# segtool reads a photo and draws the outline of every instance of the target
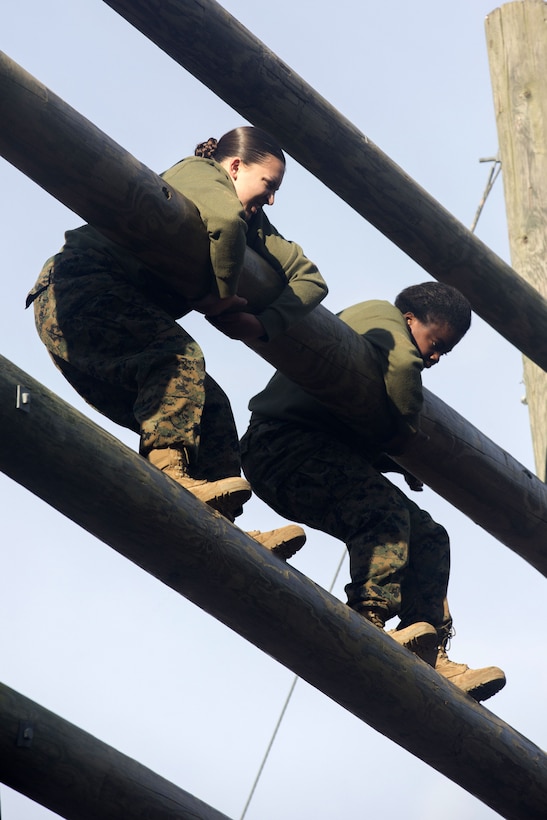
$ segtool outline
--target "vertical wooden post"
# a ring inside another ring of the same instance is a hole
[[[502,167],[512,267],[543,296],[547,296],[547,91],[545,85],[547,74],[547,4],[541,0],[519,0],[496,9],[485,19],[491,77]],[[537,474],[545,482],[547,467],[547,439],[546,418],[547,396],[547,373],[524,356],[524,375]],[[526,315],[522,314],[521,321],[526,323]]]

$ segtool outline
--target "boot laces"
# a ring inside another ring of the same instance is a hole
[[[450,627],[446,632],[441,641],[439,649],[444,651],[445,656],[451,647],[451,643],[452,639],[456,636],[456,631],[454,627]]]

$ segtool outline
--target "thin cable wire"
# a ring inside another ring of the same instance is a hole
[[[475,217],[469,231],[474,232],[488,196],[501,170],[501,162],[498,156],[495,157],[480,159],[479,162],[492,162],[494,163],[490,171],[486,187],[476,212]]]
[[[295,675],[271,738],[256,776],[240,818],[240,820],[244,820],[246,814],[263,771],[277,734],[282,722],[288,706],[293,694],[298,679],[298,675]],[[345,546],[330,587],[328,592],[332,592],[337,580],[347,553]]]

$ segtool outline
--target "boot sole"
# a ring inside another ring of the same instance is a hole
[[[208,500],[200,499],[209,506],[216,510],[227,517],[234,517],[233,511],[238,511],[251,498],[252,492],[246,489],[242,489],[232,492],[228,492],[222,495],[217,495]],[[196,498],[200,496],[195,492]]]
[[[284,560],[293,557],[304,545],[306,541],[306,535],[296,537],[272,548],[273,553]]]
[[[268,540],[263,541],[253,533],[253,531],[246,533],[253,539],[277,556],[285,560],[291,557],[303,547],[306,541],[306,535],[298,525],[287,525],[281,529],[286,536],[282,541],[275,542],[272,535],[271,539],[274,543],[269,543]],[[265,535],[263,532],[258,534]]]
[[[505,686],[506,682],[505,675],[491,680],[478,685],[466,692],[469,696],[478,702],[484,701],[495,695]]]

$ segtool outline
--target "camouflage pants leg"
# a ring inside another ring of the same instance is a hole
[[[205,470],[232,476],[239,473],[239,453],[237,435],[229,402],[222,390],[206,373],[202,351],[197,343],[172,317],[148,299],[116,272],[111,260],[99,253],[87,251],[83,253],[65,252],[50,260],[50,283],[38,295],[34,303],[36,325],[40,336],[57,366],[82,397],[99,411],[114,421],[141,434],[140,451],[144,453],[153,448],[181,444],[188,448],[191,458],[197,462],[201,444],[205,454]],[[215,447],[218,458],[213,458],[212,451]],[[205,440],[210,432],[212,441]]]
[[[199,449],[196,453],[196,458],[192,473],[194,477],[213,481],[232,476],[239,476],[241,472],[241,464],[238,434],[230,403],[225,393],[220,387],[207,373],[204,382],[205,398],[202,409],[200,428]]]
[[[349,606],[358,608],[362,605],[380,607],[387,619],[398,614],[408,624],[424,619],[436,626],[444,624],[449,616],[446,598],[449,570],[449,541],[445,530],[412,502],[365,459],[349,447],[319,431],[280,423],[251,425],[241,442],[243,469],[256,494],[281,515],[329,534],[345,542],[349,551],[351,583],[346,586]]]

